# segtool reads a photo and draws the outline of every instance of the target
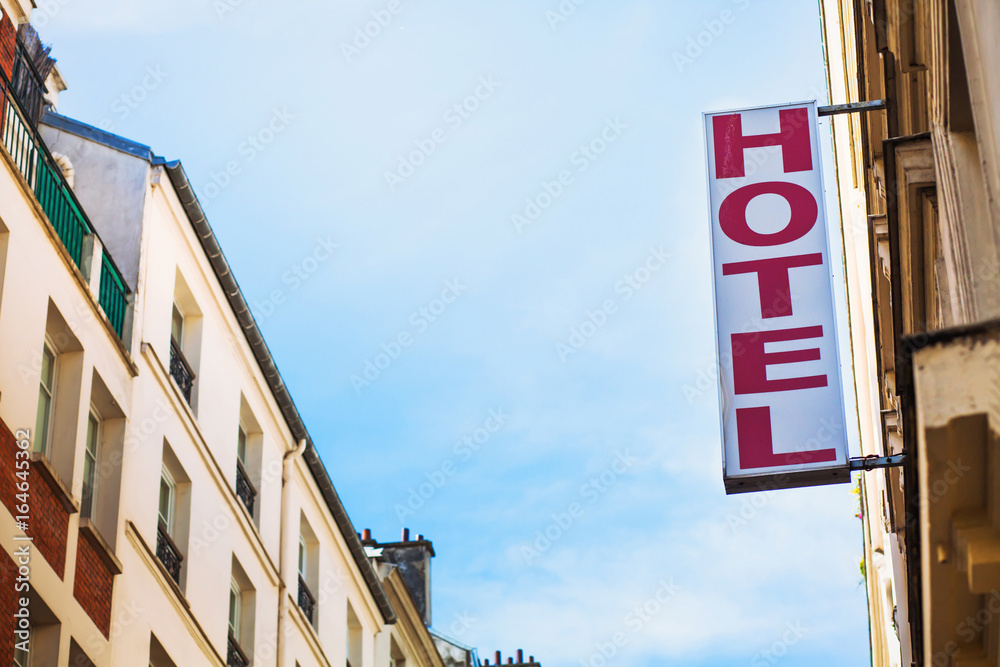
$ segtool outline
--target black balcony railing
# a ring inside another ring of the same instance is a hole
[[[177,344],[171,338],[170,349],[170,359],[169,370],[171,375],[180,389],[189,405],[191,401],[191,394],[195,377],[194,373]]]
[[[164,525],[159,522],[157,537],[156,554],[158,558],[175,582],[179,584],[180,570],[183,557],[180,550],[170,537]]]
[[[310,623],[314,622],[315,599],[309,590],[303,578],[299,575],[298,605],[308,619]]]
[[[230,631],[228,636],[227,667],[248,667],[250,661],[241,648],[237,640]]]
[[[238,459],[237,462],[236,493],[243,503],[251,517],[253,516],[255,499],[257,492],[250,479],[242,463]]]
[[[41,118],[46,90],[43,80],[32,62],[20,40],[17,41],[11,79],[11,86],[32,124],[36,125]]]
[[[0,66],[0,140],[77,267],[83,268],[83,241],[85,236],[96,234],[93,226],[42,139],[36,127],[43,103],[40,78],[22,46],[19,41],[15,48],[15,57],[10,81]],[[124,336],[125,313],[127,309],[129,291],[118,269],[105,249],[99,267],[93,267],[101,272],[98,302],[120,339]]]

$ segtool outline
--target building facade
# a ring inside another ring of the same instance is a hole
[[[1000,33],[1000,4],[992,0],[822,0],[821,7],[831,104],[885,100],[885,109],[834,116],[833,133],[847,283],[853,368],[862,453],[867,456],[906,455],[906,465],[863,472],[861,500],[865,550],[863,566],[868,591],[873,665],[997,665],[1000,630],[1000,510],[997,492],[1000,437]]]
[[[55,109],[65,83],[29,24],[31,1],[0,0],[0,457],[0,629],[0,664],[22,667],[252,665],[256,666],[445,667],[429,625],[430,542],[426,542],[426,586],[418,587],[400,564],[368,552],[354,529],[260,333],[180,162],[166,161],[144,146],[60,115]],[[468,667],[479,662],[470,650]]]

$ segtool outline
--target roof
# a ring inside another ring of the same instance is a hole
[[[397,617],[341,501],[258,327],[180,161],[167,161],[153,153],[149,147],[48,110],[41,121],[46,124],[134,156],[148,160],[153,165],[163,165],[214,272],[240,325],[245,337],[292,434],[297,441],[305,440],[307,444],[303,457],[350,552],[376,602],[385,623],[396,623]]]

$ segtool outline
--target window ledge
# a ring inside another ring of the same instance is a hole
[[[48,458],[42,452],[34,452],[31,457],[32,464],[32,472],[36,471],[40,472],[42,477],[53,491],[67,513],[74,514],[79,512],[79,503],[73,497],[71,492],[64,484]]]
[[[98,548],[98,553],[102,560],[114,576],[122,573],[122,565],[100,533],[96,526],[90,519],[85,518],[80,520],[79,531],[83,534]]]

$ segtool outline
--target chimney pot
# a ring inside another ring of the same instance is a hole
[[[499,650],[495,651],[495,663],[496,665],[500,665],[502,661],[501,658],[501,653]]]
[[[518,649],[517,652],[517,663],[522,665],[523,661],[523,654],[522,649]]]
[[[533,655],[531,656],[529,656],[529,662],[531,663],[535,663],[535,660]]]
[[[409,529],[407,528],[403,528],[402,531],[402,537],[401,541],[405,542],[409,541]]]
[[[514,661],[512,657],[508,657],[508,664],[513,665],[514,663]]]
[[[370,541],[371,539],[371,530],[367,528],[363,529],[362,538],[365,541]]]
[[[420,534],[417,535],[417,540],[419,541],[423,541],[424,539],[424,535]]]

